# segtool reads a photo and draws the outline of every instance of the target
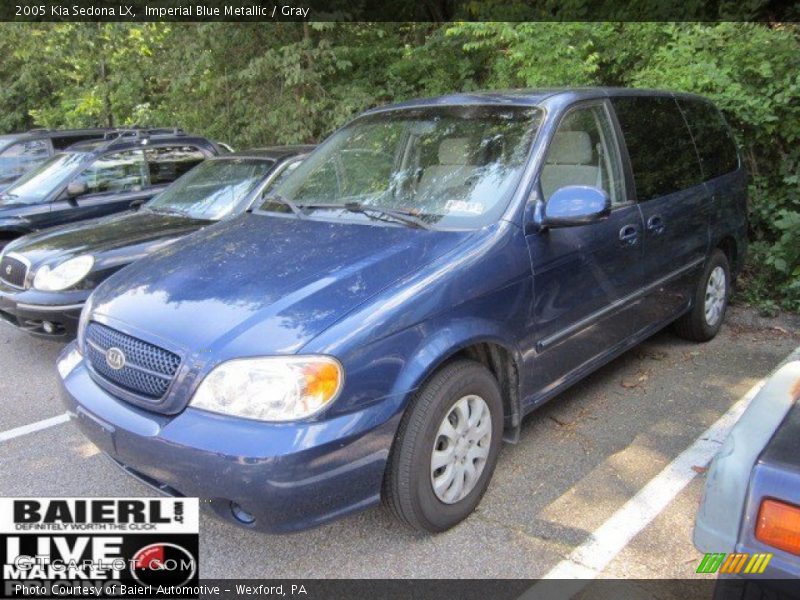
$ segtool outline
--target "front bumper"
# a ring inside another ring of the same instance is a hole
[[[224,416],[190,408],[175,416],[156,414],[133,406],[110,395],[93,381],[73,341],[59,357],[59,370],[62,376],[62,397],[68,411],[85,435],[127,472],[163,493],[201,498],[201,504],[229,522],[264,531],[285,532],[309,528],[378,503],[387,458],[399,421],[403,398],[388,398],[374,403],[362,410],[324,420],[292,423],[266,423]],[[252,522],[242,518],[242,513],[251,516]]]
[[[4,286],[0,288],[0,319],[35,336],[57,340],[72,340],[76,335],[80,314],[89,292],[69,293],[66,298],[52,294],[37,293],[31,290],[12,290]]]

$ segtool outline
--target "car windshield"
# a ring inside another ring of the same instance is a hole
[[[48,143],[44,140],[30,140],[28,141],[21,141],[13,144],[0,151],[0,180],[11,183],[27,171],[32,169],[41,164],[49,157],[49,148]],[[0,146],[4,140],[0,136]]]
[[[147,204],[148,209],[155,212],[164,212],[179,213],[192,218],[207,220],[219,220],[234,211],[272,169],[275,161],[268,159],[246,158],[226,158],[205,161],[178,179],[163,192]]]
[[[0,197],[0,205],[25,204],[34,204],[42,201],[48,196],[69,177],[73,174],[75,170],[86,158],[89,154],[78,152],[70,152],[54,155],[40,166],[25,174],[4,191]]]
[[[387,111],[361,117],[337,132],[274,189],[274,196],[261,207],[263,211],[286,212],[300,208],[305,213],[340,218],[377,218],[399,221],[398,216],[412,217],[416,224],[449,228],[476,228],[496,221],[504,210],[519,178],[541,118],[541,111],[533,107],[472,105],[416,108]],[[415,224],[407,217],[406,224]]]

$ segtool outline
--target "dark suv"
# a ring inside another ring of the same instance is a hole
[[[39,165],[54,154],[73,144],[83,141],[102,138],[114,129],[102,128],[57,130],[41,129],[34,129],[21,133],[0,135],[0,192],[25,173]]]
[[[67,347],[58,362],[66,406],[88,436],[129,473],[165,492],[209,499],[203,504],[234,523],[272,531],[287,531],[320,524],[383,500],[402,521],[420,530],[443,531],[471,514],[490,483],[502,440],[517,441],[522,418],[594,370],[674,321],[679,334],[700,342],[711,339],[721,328],[731,284],[745,253],[747,176],[721,112],[701,97],[667,92],[603,88],[477,93],[411,101],[369,111],[333,134],[275,188],[259,209],[206,228],[119,271],[95,289],[81,314],[76,343]]]
[[[99,140],[80,142],[53,156],[18,179],[0,194],[0,247],[23,234],[60,224],[87,219],[125,210],[149,199],[191,168],[206,158],[224,152],[217,144],[205,138],[186,134],[181,129],[113,130]]]

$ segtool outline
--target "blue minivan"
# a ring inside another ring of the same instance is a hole
[[[367,111],[329,137],[253,211],[207,228],[120,271],[96,288],[82,312],[77,338],[57,361],[68,410],[88,437],[129,474],[167,494],[197,496],[220,516],[244,526],[278,533],[311,527],[383,501],[402,522],[431,533],[452,527],[471,513],[488,487],[503,440],[516,442],[523,417],[586,375],[669,324],[689,340],[709,341],[721,326],[733,280],[746,252],[746,175],[734,139],[720,112],[704,98],[669,92],[600,88],[465,94],[412,101]]]

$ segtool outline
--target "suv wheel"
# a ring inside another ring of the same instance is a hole
[[[713,252],[697,285],[693,300],[693,306],[690,312],[678,319],[675,324],[675,329],[677,334],[687,339],[700,342],[705,342],[715,337],[721,327],[727,307],[730,291],[730,274],[728,261],[725,254],[718,249]]]
[[[447,365],[434,375],[422,389],[404,416],[391,454],[384,482],[383,500],[398,519],[415,529],[431,532],[444,531],[464,519],[474,510],[487,488],[496,464],[503,432],[503,408],[500,388],[492,373],[484,366],[472,360],[459,360]]]

